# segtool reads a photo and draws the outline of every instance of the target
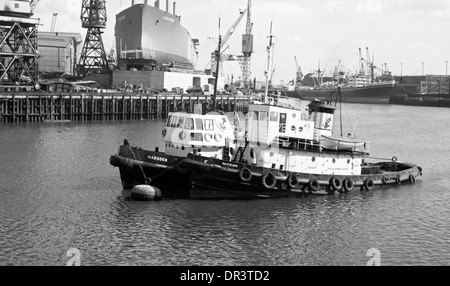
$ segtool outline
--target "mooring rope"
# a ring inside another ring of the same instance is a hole
[[[145,183],[149,185],[150,185],[151,181],[151,179],[146,176],[144,171],[143,168],[142,164],[139,162],[141,162],[139,154],[139,152],[137,152],[137,154],[138,158],[137,159],[134,153],[131,148],[132,147],[128,147],[128,148],[133,156],[133,157],[137,162],[138,160],[138,165],[143,175]]]

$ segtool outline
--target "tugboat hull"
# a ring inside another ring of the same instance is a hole
[[[362,175],[343,176],[297,173],[291,173],[286,171],[259,167],[247,164],[243,164],[198,156],[191,156],[184,161],[190,172],[190,198],[195,199],[252,199],[294,197],[309,195],[323,195],[356,191],[369,191],[378,186],[397,185],[408,183],[415,183],[417,177],[423,173],[421,168],[411,164],[396,162],[380,162],[364,166]]]

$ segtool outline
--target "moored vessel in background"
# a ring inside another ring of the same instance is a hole
[[[320,68],[313,74],[309,76],[312,80],[313,86],[304,85],[297,83],[294,90],[286,92],[288,96],[295,97],[306,100],[312,100],[317,99],[325,101],[333,94],[336,94],[338,86],[340,88],[342,96],[342,102],[359,103],[388,104],[391,97],[394,91],[395,80],[390,71],[388,71],[387,66],[382,69],[374,65],[374,61],[369,56],[367,47],[368,60],[362,57],[360,48],[360,57],[359,70],[353,74],[347,74],[340,70],[341,62],[337,65],[332,77],[325,82],[324,72]]]

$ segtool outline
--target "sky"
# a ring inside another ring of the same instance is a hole
[[[445,74],[450,71],[446,61],[450,61],[450,0],[284,0],[278,1],[252,0],[252,16],[255,52],[252,57],[252,78],[263,81],[267,58],[266,50],[271,23],[273,27],[272,34],[274,38],[273,60],[274,78],[275,83],[287,82],[294,79],[296,70],[296,59],[304,74],[320,68],[329,75],[341,61],[341,69],[345,71],[353,71],[359,66],[359,48],[366,58],[366,47],[376,66],[383,67],[386,63],[389,70],[395,75]],[[223,36],[238,18],[239,12],[247,7],[247,0],[177,0],[177,9],[176,14],[181,16],[181,23],[189,32],[192,38],[199,39],[200,43],[198,69],[206,69],[212,53],[216,47],[219,33],[218,24],[220,18],[221,25],[220,34]],[[56,32],[79,32],[85,38],[86,30],[81,27],[80,14],[82,0],[41,0],[35,10],[34,18],[40,18],[40,30],[49,31],[53,13],[58,13]],[[108,54],[113,46],[115,18],[118,13],[131,5],[131,0],[108,0],[107,5],[108,20],[103,39]],[[227,54],[241,55],[241,38],[245,31],[245,17],[227,43]],[[223,73],[227,76],[239,77],[241,72],[237,62],[225,62],[223,66]],[[160,9],[165,9],[165,1],[161,0]],[[170,0],[169,10],[171,13],[173,0]],[[135,3],[144,3],[144,0],[136,0]],[[149,4],[153,6],[154,0],[148,0]]]

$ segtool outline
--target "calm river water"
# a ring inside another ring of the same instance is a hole
[[[237,266],[367,265],[369,249],[375,248],[379,250],[381,265],[450,265],[450,109],[402,106],[345,104],[343,114],[344,124],[357,124],[356,133],[359,138],[371,141],[371,156],[385,158],[396,156],[401,161],[416,163],[423,168],[423,177],[413,185],[376,189],[368,193],[355,192],[341,195],[292,199],[241,201],[212,201],[166,200],[158,202],[135,202],[124,199],[118,169],[109,165],[109,159],[126,137],[132,144],[152,149],[159,144],[162,121],[7,124],[0,125],[0,265],[65,265],[69,261],[68,250],[74,248],[79,249],[81,265]]]

